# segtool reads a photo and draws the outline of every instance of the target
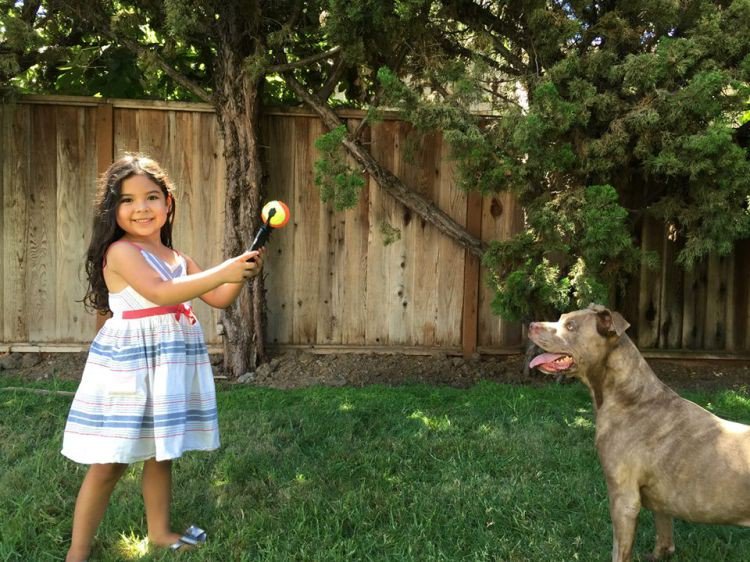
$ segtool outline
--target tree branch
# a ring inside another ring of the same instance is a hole
[[[321,99],[325,104],[333,92],[336,86],[343,75],[346,68],[344,57],[339,55],[329,76],[326,81],[317,94],[320,99]]]
[[[469,234],[464,227],[452,219],[448,214],[407,186],[390,171],[382,167],[362,144],[347,134],[342,143],[349,152],[365,169],[376,181],[381,188],[411,210],[462,246],[473,255],[482,256],[484,249],[484,245],[482,241]],[[289,73],[283,75],[287,84],[301,100],[317,113],[328,129],[334,129],[344,124],[335,112],[314,95],[309,93],[304,86]]]
[[[281,73],[307,66],[310,64],[319,60],[327,59],[332,57],[341,51],[341,46],[337,46],[327,51],[315,54],[300,60],[289,63],[282,64],[269,67],[266,70],[267,73]]]
[[[212,96],[205,90],[176,70],[161,57],[157,52],[147,49],[136,42],[126,38],[119,37],[113,32],[109,33],[105,32],[112,40],[117,41],[139,56],[153,62],[171,78],[176,82],[184,87],[206,103],[212,104]]]
[[[483,53],[469,49],[458,43],[440,35],[436,35],[439,37],[440,46],[446,53],[465,58],[470,60],[473,58],[480,60],[492,68],[500,72],[510,75],[519,76],[523,74],[515,67],[501,64],[491,57]]]

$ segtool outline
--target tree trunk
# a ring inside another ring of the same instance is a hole
[[[370,152],[355,139],[347,134],[342,143],[351,155],[376,181],[381,188],[418,215],[465,248],[474,255],[481,257],[484,251],[484,246],[483,242],[470,234],[467,230],[434,204],[424,198],[418,193],[407,186],[395,175],[380,165]],[[329,129],[333,129],[343,124],[337,115],[326,104],[310,93],[290,74],[284,74],[285,81],[301,100],[317,113]]]
[[[260,222],[260,205],[263,177],[259,141],[259,122],[263,77],[249,77],[244,70],[244,54],[256,47],[246,45],[247,37],[237,25],[236,14],[226,14],[223,41],[218,57],[217,84],[214,103],[224,142],[224,154],[226,166],[226,191],[224,225],[224,257],[236,256],[249,249]],[[222,312],[221,322],[223,329],[224,368],[228,376],[235,378],[253,370],[261,362],[265,360],[263,298],[264,294],[262,274],[244,287],[235,303]]]

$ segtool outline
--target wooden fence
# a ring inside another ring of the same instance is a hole
[[[478,260],[382,192],[371,178],[367,183],[356,208],[341,213],[322,203],[313,182],[314,140],[324,131],[319,120],[307,112],[292,109],[266,111],[262,126],[268,173],[267,197],[286,201],[292,209],[292,222],[272,237],[266,271],[269,343],[330,349],[465,352],[517,352],[523,343],[523,326],[498,319],[489,312],[491,295]],[[85,346],[95,334],[95,321],[78,302],[84,293],[83,255],[87,246],[96,176],[123,152],[143,152],[157,159],[170,173],[177,187],[176,246],[206,266],[222,260],[224,166],[222,144],[213,110],[208,105],[81,98],[28,97],[13,105],[0,106],[1,271],[0,300],[0,346],[17,349]],[[650,224],[643,230],[643,244],[664,256],[661,272],[643,272],[640,287],[630,291],[622,308],[642,347],[747,352],[750,348],[750,291],[748,284],[750,244],[743,240],[730,258],[712,259],[688,274],[673,264],[674,249],[659,224]],[[388,119],[371,128],[367,142],[378,160],[483,240],[504,239],[523,228],[522,211],[509,194],[484,198],[456,189],[447,146],[438,134],[419,139],[406,123]],[[196,308],[210,344],[221,343],[215,327],[218,313],[198,302]],[[386,246],[383,231],[390,228],[398,239]],[[356,123],[363,114],[351,111],[341,116]]]

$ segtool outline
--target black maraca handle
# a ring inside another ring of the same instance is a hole
[[[271,227],[267,223],[262,225],[258,231],[252,244],[249,251],[254,251],[264,247],[270,235],[271,231]]]
[[[271,233],[272,228],[270,224],[270,219],[274,216],[276,212],[276,208],[271,208],[268,213],[267,221],[260,227],[250,248],[250,251],[254,251],[264,247]]]

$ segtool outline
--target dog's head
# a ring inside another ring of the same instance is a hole
[[[557,322],[534,322],[529,325],[528,335],[531,340],[546,352],[532,359],[530,366],[548,374],[563,374],[567,376],[575,376],[585,380],[587,372],[593,367],[600,365],[604,362],[609,351],[617,342],[629,326],[628,322],[619,314],[599,305],[591,305],[589,308],[564,314]]]

